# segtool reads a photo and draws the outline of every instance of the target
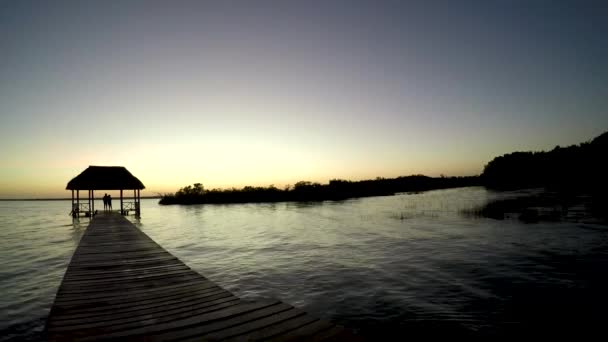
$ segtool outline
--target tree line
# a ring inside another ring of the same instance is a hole
[[[557,146],[550,151],[526,152],[516,152],[503,155],[495,158],[485,165],[481,178],[483,184],[487,187],[495,189],[516,189],[538,187],[544,187],[550,190],[562,192],[591,192],[606,191],[606,177],[608,173],[606,157],[608,153],[608,131],[590,141],[575,145],[564,147]]]
[[[480,185],[478,176],[464,177],[430,177],[422,175],[413,175],[394,178],[378,178],[371,180],[352,181],[339,179],[334,179],[325,184],[307,181],[301,181],[292,186],[287,186],[281,189],[274,186],[262,187],[246,186],[242,188],[218,189],[206,190],[200,182],[180,188],[176,193],[163,195],[159,204],[184,204],[269,202],[343,200],[350,198],[393,195],[400,192],[410,192],[475,185]]]

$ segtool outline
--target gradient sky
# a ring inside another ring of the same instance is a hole
[[[196,181],[210,187],[276,184],[280,186],[302,180],[325,182],[333,178],[358,179],[416,174],[472,175],[480,173],[485,163],[497,155],[518,150],[538,150],[582,142],[608,130],[608,2],[598,1],[337,1],[23,1],[0,1],[0,198],[67,196],[66,183],[89,165],[124,165],[144,182],[147,195],[171,191]]]

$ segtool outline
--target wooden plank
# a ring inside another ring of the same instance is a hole
[[[176,257],[170,257],[166,257],[158,258],[150,258],[134,260],[118,260],[110,262],[107,261],[103,262],[94,262],[86,263],[74,267],[74,270],[82,269],[86,270],[99,269],[104,269],[108,268],[113,269],[121,267],[127,268],[128,267],[136,267],[140,265],[157,265],[162,262],[163,263],[171,261],[177,261]]]
[[[165,256],[169,256],[170,254],[164,251],[141,251],[118,253],[105,253],[101,251],[96,253],[82,253],[77,255],[72,259],[80,261],[99,261],[106,262],[116,260],[127,260],[136,259],[155,258]]]
[[[217,290],[223,288],[216,286],[209,288],[192,290],[190,287],[186,290],[176,289],[176,290],[150,294],[136,294],[132,296],[124,297],[103,297],[103,299],[98,301],[92,300],[88,301],[81,297],[76,300],[65,302],[67,304],[57,304],[62,309],[66,309],[73,310],[75,315],[82,315],[89,312],[97,314],[103,310],[120,310],[124,308],[128,308],[153,304],[161,304],[166,301],[170,301],[176,299],[180,300],[190,296]],[[65,314],[60,317],[69,317],[69,314]]]
[[[97,254],[92,254],[77,256],[73,257],[73,260],[80,263],[81,262],[85,263],[88,262],[111,263],[118,261],[131,262],[135,262],[143,260],[160,260],[165,259],[170,257],[170,254],[166,253],[154,252],[141,252],[127,253],[127,252],[122,254],[118,253],[104,255],[103,253]]]
[[[190,268],[188,266],[182,263],[177,258],[172,258],[170,259],[161,259],[154,264],[146,265],[128,265],[108,264],[105,266],[94,267],[93,265],[85,265],[78,267],[70,267],[66,274],[84,275],[91,274],[95,275],[112,274],[123,272],[153,270],[158,268],[173,267],[177,266]]]
[[[62,316],[77,315],[81,316],[91,313],[98,315],[105,311],[114,310],[119,311],[142,306],[155,305],[161,305],[165,302],[178,302],[185,301],[185,298],[191,298],[197,296],[201,296],[206,293],[202,292],[193,294],[187,293],[172,293],[171,295],[156,299],[152,298],[144,298],[142,299],[136,298],[124,301],[120,303],[112,299],[108,300],[100,299],[87,302],[83,300],[78,302],[74,302],[67,305],[58,305],[58,310],[62,311]],[[210,289],[209,293],[212,292],[224,293],[225,290],[218,287]]]
[[[75,251],[75,255],[79,256],[91,254],[107,254],[108,256],[112,256],[115,254],[144,252],[169,253],[163,249],[159,249],[159,246],[152,244],[148,244],[144,246],[135,244],[131,244],[129,245],[122,245],[110,247],[96,246],[84,246],[80,248]],[[129,239],[142,238],[142,237],[136,236],[127,238]]]
[[[100,251],[106,251],[112,253],[120,253],[121,250],[135,251],[142,250],[142,251],[149,250],[158,249],[158,244],[151,242],[143,242],[145,243],[138,242],[128,243],[122,244],[114,242],[110,242],[105,244],[99,243],[95,243],[94,245],[82,244],[78,247],[80,247],[77,251],[77,253],[84,253],[82,254],[91,253],[96,253]],[[128,240],[132,240],[140,237],[135,236],[125,238]]]
[[[125,305],[121,307],[111,306],[106,306],[94,311],[80,312],[77,314],[61,316],[61,319],[55,319],[54,323],[62,324],[78,320],[80,321],[89,318],[95,318],[95,320],[108,320],[112,318],[120,318],[124,314],[132,315],[139,314],[149,309],[161,308],[164,310],[168,307],[178,307],[181,305],[188,305],[197,304],[197,299],[203,299],[207,302],[211,300],[217,301],[217,304],[225,302],[232,302],[241,300],[226,291],[222,290],[222,292],[211,294],[204,298],[199,294],[191,296],[181,296],[162,301],[150,302],[133,305]]]
[[[210,286],[218,286],[210,282],[207,285],[194,280],[189,282],[183,282],[176,284],[161,286],[145,290],[123,291],[119,293],[112,293],[110,294],[106,293],[88,294],[85,296],[82,294],[68,294],[70,293],[60,294],[55,300],[55,305],[70,305],[75,301],[86,300],[103,299],[107,301],[114,300],[121,302],[137,296],[141,297],[154,296],[159,296],[165,293],[172,293],[177,290],[188,289],[193,289],[197,287]]]
[[[228,307],[213,311],[204,310],[196,311],[188,315],[174,315],[166,317],[146,319],[135,324],[116,325],[108,329],[100,329],[97,336],[88,336],[81,339],[82,341],[95,340],[99,338],[109,339],[120,338],[118,339],[134,336],[143,335],[154,336],[164,331],[171,330],[177,330],[204,322],[219,321],[263,308],[282,304],[277,301],[263,301],[265,302],[245,303]]]
[[[219,294],[219,296],[212,295],[190,303],[175,305],[171,305],[166,307],[154,308],[146,310],[140,310],[134,313],[123,315],[104,316],[105,320],[98,317],[96,319],[86,318],[81,318],[63,322],[55,321],[50,322],[56,331],[62,331],[78,329],[83,330],[102,328],[107,332],[135,328],[142,326],[142,320],[168,321],[176,317],[187,317],[193,313],[203,313],[216,310],[222,308],[235,306],[238,304],[233,301],[226,300],[226,294]],[[232,296],[228,292],[227,296]]]
[[[100,279],[113,278],[118,279],[122,276],[131,276],[139,274],[145,275],[150,274],[165,273],[177,271],[185,271],[194,272],[192,269],[182,264],[175,263],[166,265],[158,264],[153,267],[132,268],[101,272],[72,272],[66,273],[64,279],[67,278],[86,280],[87,279]]]
[[[147,245],[154,246],[158,245],[154,240],[150,240],[146,239],[131,241],[115,241],[116,239],[114,238],[103,240],[103,238],[99,238],[94,241],[88,240],[80,242],[78,247],[99,247],[97,246],[105,247],[124,246],[143,245]],[[134,233],[130,235],[142,235],[139,233]],[[87,236],[91,236],[90,232]]]
[[[107,251],[104,249],[95,249],[89,248],[85,250],[81,249],[74,254],[74,258],[88,258],[86,257],[95,258],[101,258],[105,257],[110,258],[118,258],[123,257],[127,255],[134,255],[157,254],[170,254],[165,251],[152,248],[142,249],[126,249],[121,252],[117,252],[117,250],[111,251]]]
[[[167,333],[157,335],[152,339],[158,341],[177,339],[176,340],[195,338],[202,339],[202,337],[221,330],[229,329],[240,324],[242,324],[277,313],[293,309],[290,305],[278,302],[272,304],[274,305],[261,307],[236,315],[227,318],[227,319],[204,322],[188,327],[183,328],[178,331],[171,331]]]
[[[201,278],[195,273],[188,273],[190,274],[178,275],[174,275],[166,276],[161,274],[142,280],[134,280],[127,282],[104,286],[105,291],[113,291],[117,290],[119,291],[140,288],[146,288],[159,286],[159,285],[175,283],[177,281],[184,281],[191,280],[195,281]],[[66,289],[68,289],[72,292],[79,292],[83,293],[90,292],[90,286],[86,285],[93,285],[93,287],[100,287],[93,284],[88,284],[66,284]]]
[[[175,269],[152,272],[138,273],[138,274],[109,277],[98,278],[86,277],[72,277],[64,278],[64,284],[67,286],[84,286],[90,284],[97,286],[108,284],[115,284],[134,281],[144,281],[148,279],[164,278],[169,277],[193,275],[199,276],[196,272],[187,268],[185,269]]]
[[[190,268],[182,264],[176,263],[177,264],[159,265],[150,267],[134,268],[130,268],[118,270],[101,272],[94,272],[90,271],[86,272],[70,272],[65,274],[64,279],[75,280],[116,279],[127,276],[133,276],[141,274],[149,274],[157,272],[164,272],[176,270],[191,270]]]
[[[116,267],[136,266],[144,264],[164,263],[177,260],[174,256],[168,255],[162,255],[164,256],[149,257],[143,258],[143,257],[132,259],[123,258],[102,260],[98,258],[93,258],[89,260],[85,259],[73,258],[76,263],[75,269],[84,268],[93,268]]]

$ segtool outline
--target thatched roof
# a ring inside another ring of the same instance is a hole
[[[133,189],[144,189],[145,187],[140,180],[131,174],[125,167],[117,166],[89,166],[89,167],[69,182],[66,188],[68,190],[110,190]]]

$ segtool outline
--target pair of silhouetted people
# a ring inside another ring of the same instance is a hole
[[[103,197],[104,209],[105,210],[112,210],[112,200],[111,196],[106,193]]]

